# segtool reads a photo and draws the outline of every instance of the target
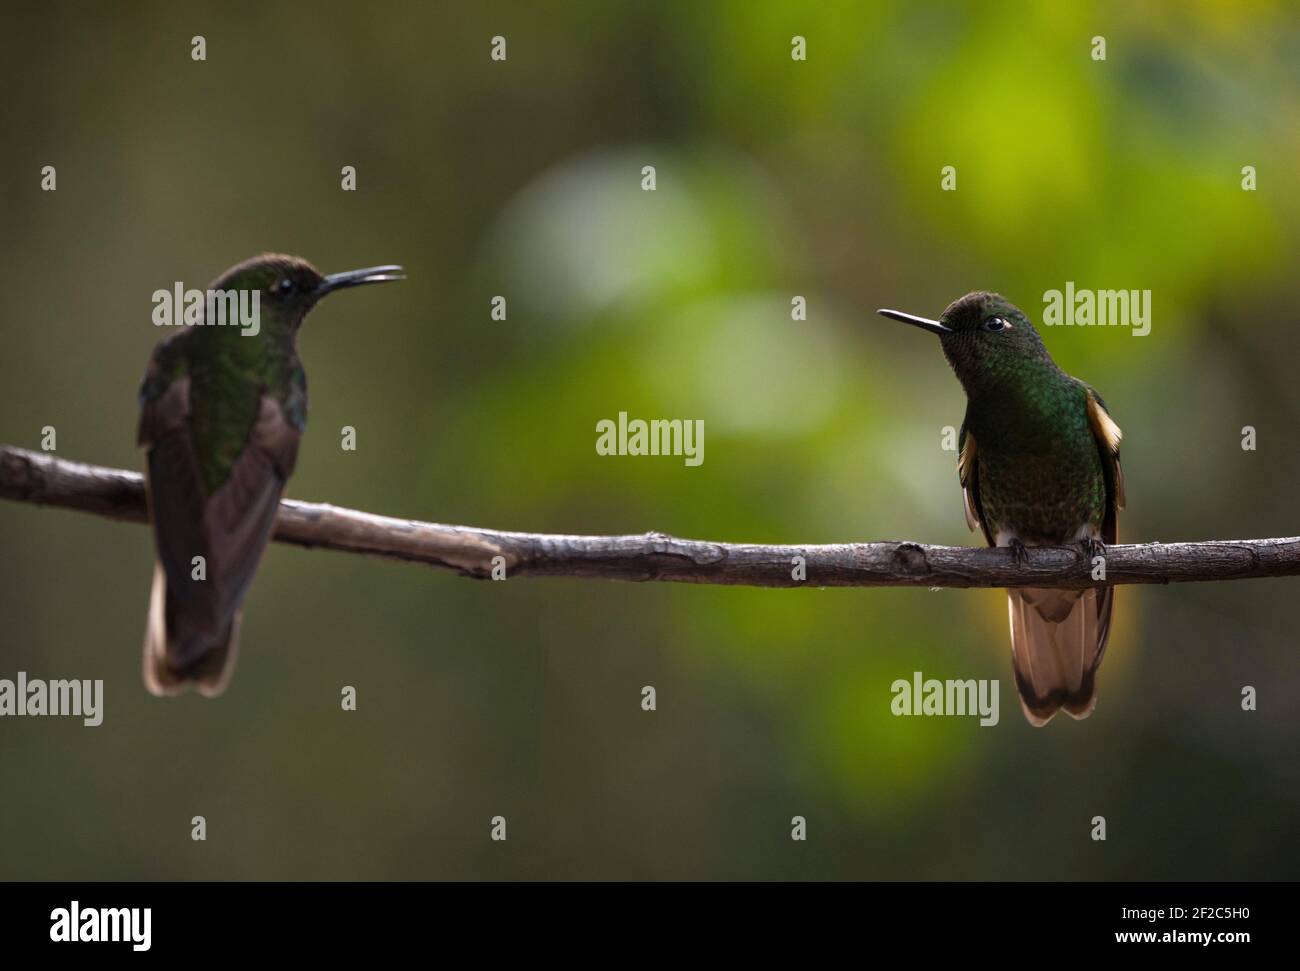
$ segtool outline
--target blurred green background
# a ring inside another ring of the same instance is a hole
[[[803,543],[897,538],[972,545],[942,427],[960,424],[965,400],[932,339],[873,316],[880,305],[931,315],[968,289],[997,289],[1040,319],[1044,290],[1077,286],[1153,290],[1152,334],[1137,340],[1124,328],[1044,329],[1056,361],[1100,389],[1125,433],[1126,540],[1236,538],[1295,534],[1300,190],[1300,22],[1289,3],[939,4],[938,3],[373,4],[31,5],[6,11],[0,168],[0,440],[33,449],[53,424],[61,457],[138,470],[136,388],[154,341],[150,294],[179,280],[200,288],[230,264],[268,249],[302,254],[326,272],[391,261],[408,267],[407,283],[337,296],[308,319],[300,345],[314,397],[291,496],[436,521],[550,532],[662,532],[720,540]],[[1000,591],[774,590],[549,580],[485,583],[379,560],[273,545],[248,599],[236,678],[222,699],[152,699],[140,684],[139,657],[153,554],[148,530],[75,513],[0,505],[0,676],[104,678],[103,727],[66,719],[0,719],[0,878],[946,878],[1276,878],[1300,876],[1300,689],[1291,580],[1121,589],[1095,715],[1031,730],[1016,705]],[[890,716],[890,682],[913,673],[1002,680],[1002,722]],[[597,457],[594,424],[618,414],[705,419],[705,460]],[[507,816],[509,841],[489,841],[489,818]],[[358,687],[359,711],[339,711],[341,686]],[[341,166],[357,166],[358,191],[340,191]],[[940,192],[941,166],[957,167],[958,191]],[[790,841],[794,814],[808,817],[809,841]],[[1245,684],[1259,689],[1259,711],[1239,710]],[[641,686],[657,687],[658,712],[640,710]],[[1108,818],[1107,842],[1088,838],[1093,815]],[[356,426],[358,451],[339,449],[341,426]],[[1241,190],[1241,166],[1257,166],[1258,191]],[[39,191],[45,164],[57,166],[57,192]],[[794,294],[808,298],[808,320],[789,319]],[[494,34],[507,37],[507,61],[488,58]],[[657,166],[657,191],[639,189],[644,164]],[[190,841],[195,814],[208,818],[208,841]],[[495,294],[508,297],[508,320],[489,319]],[[207,62],[189,58],[194,34],[207,38]],[[807,62],[789,57],[794,34],[807,37]],[[1257,428],[1258,450],[1241,450],[1242,426]],[[1107,61],[1089,57],[1096,34],[1107,37]]]

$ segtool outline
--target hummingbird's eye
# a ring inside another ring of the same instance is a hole
[[[295,283],[290,277],[286,276],[279,279],[272,288],[275,295],[280,296],[289,296],[295,291],[296,287]]]
[[[1005,318],[996,316],[990,318],[983,323],[983,328],[988,331],[999,331],[1004,329],[1008,329],[1012,326]]]

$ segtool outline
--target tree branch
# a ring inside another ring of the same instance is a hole
[[[679,539],[659,533],[618,536],[584,536],[523,533],[403,520],[322,504],[282,500],[272,538],[280,542],[422,563],[479,578],[490,578],[496,556],[509,577],[530,575],[763,586],[1082,587],[1097,585],[1081,550],[1071,547],[1029,548],[1026,564],[1017,564],[1009,550],[925,545],[898,541],[805,546],[738,544]],[[1300,575],[1300,537],[1112,546],[1106,550],[1106,585],[1230,580]],[[142,476],[132,472],[83,464],[0,444],[0,498],[78,510],[129,522],[148,522],[146,491]],[[806,581],[792,578],[794,557],[806,560]]]

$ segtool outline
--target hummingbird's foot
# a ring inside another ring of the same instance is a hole
[[[1024,543],[1017,539],[1012,539],[1008,545],[1010,550],[1017,565],[1022,567],[1026,565],[1028,561],[1027,549]]]
[[[1095,537],[1084,537],[1078,544],[1082,550],[1085,558],[1090,565],[1096,557],[1104,557],[1107,549],[1105,543]]]

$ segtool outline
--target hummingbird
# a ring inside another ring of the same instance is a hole
[[[988,546],[1007,547],[1023,562],[1026,546],[1078,545],[1090,560],[1117,540],[1117,511],[1125,506],[1125,486],[1118,453],[1122,434],[1098,392],[1062,370],[1053,360],[1029,317],[999,294],[982,291],[966,294],[949,305],[937,321],[883,308],[879,314],[937,334],[947,360],[966,393],[967,405],[959,436],[958,472],[968,529],[981,529]],[[1096,678],[1108,638],[1113,606],[1113,587],[1076,590],[1024,588],[1007,590],[1013,669],[1022,709],[1029,723],[1041,728],[1061,709],[1076,720],[1087,717],[1096,705]]]
[[[405,278],[401,266],[385,265],[324,276],[300,257],[267,253],[231,267],[210,285],[202,326],[187,326],[156,344],[141,386],[138,444],[147,448],[147,494],[157,550],[142,653],[145,687],[154,695],[173,695],[192,685],[204,697],[220,695],[230,678],[237,651],[242,605],[271,532],[284,485],[293,471],[308,412],[306,377],[296,351],[296,337],[305,317],[323,297],[341,289]],[[212,292],[244,294],[255,309],[257,327],[217,326],[205,317],[213,308]]]

